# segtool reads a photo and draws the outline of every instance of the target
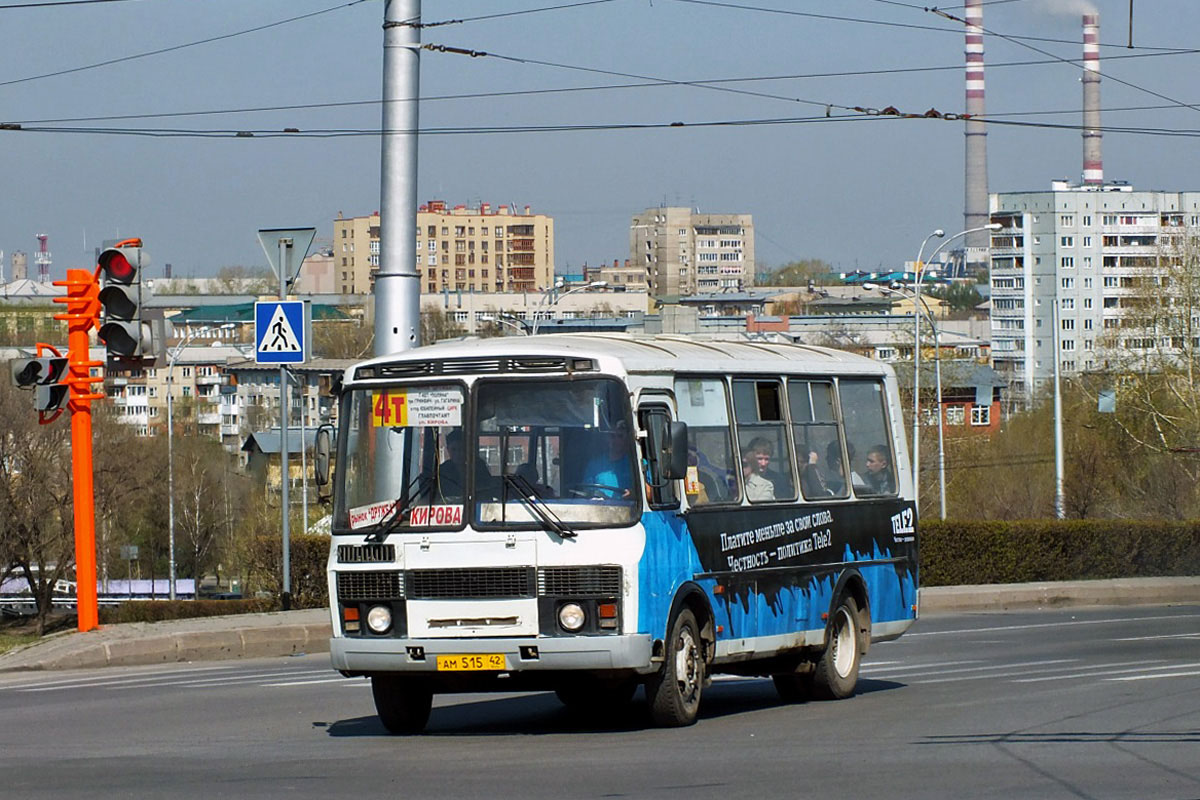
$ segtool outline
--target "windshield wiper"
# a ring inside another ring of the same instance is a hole
[[[547,528],[557,534],[560,538],[567,539],[575,538],[578,534],[568,527],[541,499],[534,488],[525,477],[517,474],[506,474],[501,477],[505,484],[512,487],[522,500]]]
[[[366,537],[364,541],[368,543],[382,543],[403,521],[413,502],[431,486],[434,476],[419,474],[405,487],[405,492],[395,501],[392,514],[377,525],[377,530]]]

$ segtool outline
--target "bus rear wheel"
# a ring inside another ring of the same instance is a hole
[[[430,715],[433,692],[427,683],[418,679],[391,675],[377,675],[371,677],[373,697],[378,716],[386,729],[393,734],[403,735],[419,733],[424,729]]]
[[[814,696],[823,699],[842,699],[852,695],[857,683],[861,656],[860,637],[860,612],[853,597],[845,596],[840,601],[835,611],[830,625],[827,646],[817,662],[813,676]]]
[[[696,721],[705,675],[705,659],[697,621],[691,610],[684,608],[675,616],[668,641],[666,657],[660,670],[645,684],[652,722],[663,727],[679,727],[691,725]]]

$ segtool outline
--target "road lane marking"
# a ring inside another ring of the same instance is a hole
[[[1200,667],[1200,662],[1191,664],[1168,664],[1163,666],[1153,667],[1144,666],[1127,669],[1112,670],[1105,667],[1088,668],[1088,671],[1071,674],[1044,677],[1019,679],[1011,682],[1018,683],[1030,683],[1057,680],[1064,680],[1082,678],[1105,678],[1109,675],[1125,673],[1141,673],[1165,670],[1195,667]],[[1143,662],[1147,664],[1161,662],[1161,659]]]
[[[0,685],[0,690],[19,690],[38,687],[44,687],[80,685],[89,685],[98,680],[105,680],[105,676],[85,678],[78,676],[67,678],[60,678],[53,680],[38,680],[28,683],[17,683],[6,685]],[[240,665],[221,665],[223,666],[200,667],[141,673],[141,678],[121,678],[111,677],[107,680],[126,680],[149,679],[174,675],[188,675],[203,672],[208,672],[237,669]]]
[[[1006,680],[1015,676],[1052,673],[1080,669],[1076,664],[1071,666],[1023,670],[1008,673],[964,676],[959,676],[929,680],[913,680],[912,685],[925,684],[931,684],[958,681],[991,679],[996,680]],[[1144,658],[1136,661],[1120,662],[1107,665],[1108,668],[1139,664],[1144,665],[1148,663]],[[1079,659],[1065,659],[1066,662],[1077,662]]]
[[[974,660],[952,661],[944,661],[921,663],[898,667],[892,667],[881,669],[872,668],[870,669],[864,668],[860,670],[860,674],[869,674],[873,676],[879,673],[883,673],[892,674],[900,672],[908,672],[935,667],[944,667],[977,664],[983,663],[980,659],[972,659]]]
[[[1143,680],[1165,678],[1193,676],[1200,675],[1200,670],[1193,671],[1144,675],[1125,676],[1105,679],[1109,681],[1126,681]]]
[[[1071,626],[1110,624],[1153,621],[1186,619],[1200,617],[1200,614],[1170,615],[1128,618],[1108,618],[1096,620],[1079,620],[1073,619],[1051,623],[1033,623],[1018,625],[997,626],[985,628],[946,630],[942,631],[909,631],[904,634],[904,639],[911,639],[915,637],[966,634],[975,634],[1000,631],[1017,631],[1056,627],[1060,628]]]
[[[1180,633],[1176,634],[1170,634],[1150,635],[1134,637],[1116,638],[1110,640],[1120,642],[1139,641],[1169,639],[1196,639],[1200,638],[1200,633]]]
[[[360,681],[365,685],[370,685],[368,681],[363,681],[359,678],[346,678],[338,676],[330,678],[295,681],[279,682],[260,684],[265,687],[284,687],[344,682],[351,684],[356,684]]]
[[[159,674],[152,676],[88,681],[49,686],[37,686],[16,689],[23,692],[41,692],[85,688],[117,689],[144,688],[210,683],[225,681],[232,682],[253,680],[262,677],[284,676],[302,674],[293,670],[282,671],[274,670],[265,672],[231,672],[221,676],[205,678],[195,678],[181,674],[174,676]]]

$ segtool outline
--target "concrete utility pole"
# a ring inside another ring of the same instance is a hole
[[[403,351],[420,345],[419,303],[420,283],[416,265],[415,225],[417,204],[417,150],[421,0],[385,0],[384,17],[383,102],[381,147],[380,262],[375,284],[375,356]]]

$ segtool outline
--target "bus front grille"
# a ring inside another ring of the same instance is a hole
[[[343,571],[337,573],[337,586],[339,602],[403,599],[404,595],[404,584],[403,573],[396,571]]]
[[[621,567],[610,566],[543,567],[538,571],[538,594],[544,596],[593,597],[611,597],[621,595],[622,583]]]
[[[408,599],[465,599],[488,598],[525,598],[534,596],[534,579],[532,567],[514,567],[413,570],[408,573],[406,582]]]
[[[381,543],[354,545],[339,545],[337,549],[337,559],[339,563],[387,563],[395,561],[395,546],[391,544]]]

